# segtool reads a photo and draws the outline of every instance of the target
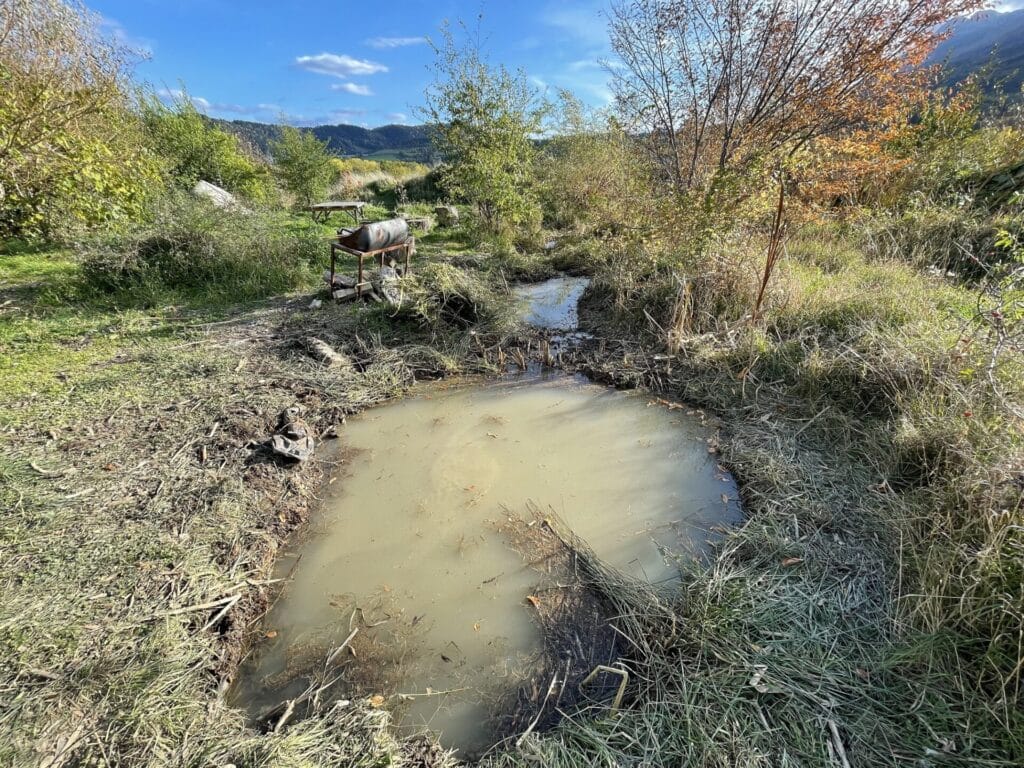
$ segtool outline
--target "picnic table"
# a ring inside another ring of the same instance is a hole
[[[309,207],[313,218],[316,222],[326,221],[333,212],[340,211],[348,213],[358,225],[362,220],[362,211],[367,202],[359,201],[327,201],[320,203],[314,204]]]

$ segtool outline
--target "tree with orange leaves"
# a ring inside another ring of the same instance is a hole
[[[866,124],[906,97],[909,88],[919,86],[918,66],[944,34],[943,25],[954,17],[986,7],[986,0],[620,0],[611,8],[611,44],[621,63],[611,70],[617,106],[633,131],[646,137],[646,146],[667,180],[678,190],[700,189],[724,171],[741,170],[780,150],[791,153],[817,137],[834,135]]]

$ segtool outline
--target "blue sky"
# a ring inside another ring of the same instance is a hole
[[[89,8],[100,15],[106,32],[149,55],[136,69],[136,79],[168,94],[183,85],[200,108],[215,117],[275,122],[283,115],[293,124],[350,123],[371,127],[387,123],[420,123],[415,111],[431,78],[432,52],[424,38],[435,37],[443,20],[464,20],[473,28],[481,11],[485,48],[491,61],[522,69],[540,90],[567,87],[588,104],[604,107],[610,100],[606,75],[598,62],[609,55],[605,20],[602,14],[607,0],[560,2],[556,0],[485,0],[481,2],[390,0],[383,2],[284,2],[209,0],[87,0]]]

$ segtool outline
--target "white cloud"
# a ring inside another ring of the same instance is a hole
[[[386,66],[372,61],[359,59],[343,54],[322,53],[314,56],[300,56],[295,59],[295,64],[301,68],[314,73],[344,78],[354,76],[362,76],[389,71]]]
[[[386,113],[385,117],[391,122],[394,123],[403,124],[408,121],[408,117],[405,113],[397,112]]]
[[[426,37],[420,36],[411,37],[375,37],[365,41],[369,46],[380,49],[389,49],[416,45],[425,44],[427,41]]]
[[[118,20],[100,15],[99,20],[99,30],[111,38],[120,46],[148,58],[152,56],[154,43],[149,39],[132,35]]]
[[[355,95],[364,96],[372,96],[373,94],[369,87],[365,85],[348,82],[345,83],[333,84],[329,87],[332,91],[340,91]]]
[[[166,103],[175,103],[186,99],[192,103],[196,109],[205,114],[217,113],[244,116],[262,115],[266,116],[275,115],[285,112],[281,106],[269,103],[261,103],[254,105],[244,105],[232,103],[214,102],[200,96],[194,96],[180,89],[161,88],[156,91],[157,96]]]
[[[541,14],[541,21],[545,24],[560,30],[564,34],[591,45],[608,45],[607,20],[603,12],[604,2],[593,4],[589,7],[567,7],[561,4],[548,6]]]
[[[586,59],[571,62],[567,67],[572,71],[577,72],[583,70],[590,70],[601,69],[602,67],[601,63],[596,60]]]
[[[329,118],[336,120],[343,120],[363,117],[367,114],[366,110],[358,109],[341,109],[337,110],[332,110],[329,114]]]

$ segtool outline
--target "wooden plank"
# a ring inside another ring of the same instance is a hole
[[[388,246],[382,249],[367,251],[362,251],[337,243],[332,243],[332,247],[336,248],[354,256],[375,256],[397,251],[407,247],[408,241],[407,242]]]

